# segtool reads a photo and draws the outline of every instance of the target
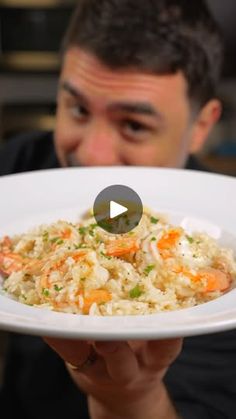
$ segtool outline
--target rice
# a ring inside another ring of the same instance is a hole
[[[42,225],[24,234],[11,237],[3,237],[0,241],[0,270],[3,275],[3,288],[8,295],[25,304],[67,313],[108,316],[119,315],[143,315],[195,306],[217,298],[234,287],[236,279],[236,263],[232,249],[220,247],[216,240],[206,234],[196,232],[190,237],[183,228],[169,223],[165,216],[146,209],[138,226],[131,232],[120,235],[111,234],[99,227],[93,217],[89,216],[75,224],[62,220],[48,225]]]

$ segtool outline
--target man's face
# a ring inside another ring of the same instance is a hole
[[[55,142],[57,154],[62,165],[102,166],[127,165],[173,167],[183,167],[192,146],[191,134],[192,130],[190,103],[187,94],[187,84],[181,72],[173,75],[154,75],[132,70],[119,70],[113,71],[104,66],[93,56],[77,48],[71,48],[65,55],[60,81],[58,96],[57,121],[55,135]]]

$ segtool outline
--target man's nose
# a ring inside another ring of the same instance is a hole
[[[109,127],[104,124],[100,123],[101,124],[94,124],[90,127],[84,132],[81,144],[79,150],[79,159],[82,165],[91,166],[104,166],[117,165],[119,164],[118,147],[118,139],[116,134],[113,129]]]

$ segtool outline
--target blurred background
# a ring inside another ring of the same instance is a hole
[[[0,141],[6,141],[11,136],[27,130],[50,130],[54,128],[55,118],[55,102],[59,65],[59,58],[58,53],[64,32],[77,0],[0,0]],[[236,45],[236,0],[208,0],[209,5],[222,30],[225,41],[225,61],[222,82],[219,88],[219,96],[223,102],[224,108],[223,117],[211,136],[200,156],[201,160],[211,168],[220,172],[236,176]]]
[[[77,0],[0,0],[0,142],[7,141],[10,137],[23,131],[42,130],[53,130],[55,121],[55,103],[59,66],[59,57],[58,53],[62,37]],[[199,156],[200,160],[210,168],[219,172],[231,175],[236,175],[236,32],[236,0],[208,0],[209,5],[222,30],[225,41],[225,62],[222,81],[220,85],[218,94],[222,101],[224,106],[222,119],[215,129],[204,149]],[[6,346],[6,334],[0,332],[0,385],[2,364]]]

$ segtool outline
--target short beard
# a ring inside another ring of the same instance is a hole
[[[70,153],[65,156],[66,166],[69,167],[81,167],[82,165],[78,161],[75,156],[74,153]]]

